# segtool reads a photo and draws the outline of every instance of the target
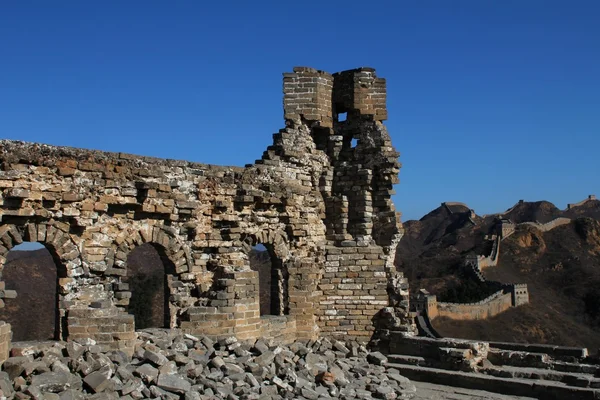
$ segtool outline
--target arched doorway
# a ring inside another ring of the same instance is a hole
[[[259,284],[259,296],[260,312],[261,316],[272,315],[280,316],[289,314],[288,279],[286,271],[283,267],[283,262],[275,253],[273,245],[270,244],[256,243],[251,249],[248,254],[251,270],[258,272]]]
[[[9,295],[16,294],[17,298],[6,298],[4,306],[0,311],[0,319],[11,324],[12,332],[12,341],[16,342],[21,341],[57,340],[61,338],[60,313],[58,307],[59,302],[58,283],[59,274],[56,261],[49,250],[43,245],[37,242],[25,242],[14,247],[8,252],[2,273],[4,287]]]
[[[135,329],[156,328],[171,328],[170,295],[170,287],[175,271],[175,267],[160,246],[156,246],[151,243],[146,243],[138,246],[130,252],[127,258],[127,275],[124,280],[128,283],[131,296],[127,312],[135,316]]]

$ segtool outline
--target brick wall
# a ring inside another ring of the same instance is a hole
[[[284,73],[284,116],[286,120],[295,120],[300,118],[300,116],[310,121],[319,121],[321,126],[326,127],[332,127],[332,104],[331,100],[333,87],[333,79],[332,75],[325,72],[306,67],[295,67],[292,73]]]
[[[5,322],[0,321],[0,365],[7,359],[9,358],[10,349],[11,345],[11,325]]]
[[[451,303],[437,302],[437,317],[445,317],[460,320],[477,320],[490,318],[503,312],[512,307],[512,294],[501,291],[477,303]]]
[[[408,288],[390,287],[391,277],[398,277],[393,265],[395,249],[403,231],[391,198],[399,170],[398,155],[382,122],[388,116],[385,107],[385,80],[377,78],[373,69],[361,68],[332,75],[303,66],[284,76],[284,109],[285,127],[273,136],[273,142],[256,163],[243,168],[214,166],[189,162],[4,140],[0,140],[0,267],[9,249],[23,241],[42,241],[53,255],[58,265],[62,339],[92,337],[108,348],[129,346],[134,335],[134,321],[127,313],[132,290],[123,279],[128,275],[127,256],[136,247],[150,242],[161,254],[169,284],[166,294],[170,318],[166,327],[218,337],[232,334],[249,340],[281,330],[280,338],[314,338],[319,334],[367,339],[374,329],[374,316],[390,303],[389,292],[404,299]],[[277,260],[277,289],[280,305],[277,318],[260,318],[257,274],[249,269],[248,250],[258,242],[269,246]],[[334,107],[349,113],[346,121],[336,119]],[[395,306],[407,307],[406,301],[394,299]]]

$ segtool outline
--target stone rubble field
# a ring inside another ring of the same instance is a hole
[[[20,355],[11,357],[4,363],[0,377],[1,398],[59,400],[96,399],[140,399],[147,398],[199,400],[210,399],[305,399],[312,400],[333,398],[350,399],[407,399],[415,397],[416,387],[395,369],[385,367],[386,357],[379,352],[369,352],[364,346],[354,342],[344,343],[323,338],[309,341],[298,341],[286,346],[270,346],[262,339],[252,345],[240,343],[233,337],[215,341],[203,336],[196,337],[175,331],[153,329],[138,332],[138,338],[132,357],[121,351],[102,352],[92,339],[67,342],[57,342],[36,348],[35,346],[18,348]]]

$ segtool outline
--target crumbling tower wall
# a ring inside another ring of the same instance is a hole
[[[377,77],[373,68],[360,68],[331,75],[308,68],[296,68],[293,74],[286,74],[284,105],[287,126],[307,125],[319,149],[327,155],[329,165],[323,170],[318,186],[325,204],[325,224],[327,231],[327,243],[325,247],[325,264],[319,287],[321,297],[318,322],[321,332],[335,336],[370,337],[374,329],[373,319],[379,311],[390,304],[390,291],[402,298],[395,301],[408,308],[408,286],[405,280],[396,273],[393,265],[396,246],[402,235],[400,220],[391,200],[399,169],[398,154],[393,147],[388,133],[382,122],[387,118],[385,80]]]

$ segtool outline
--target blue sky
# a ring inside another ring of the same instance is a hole
[[[600,142],[600,1],[507,0],[371,1],[234,1],[212,2],[182,1],[20,1],[0,3],[0,137],[5,138],[131,153],[225,165],[243,165],[254,161],[271,142],[271,135],[283,126],[281,74],[300,64],[332,72],[363,66],[373,66],[388,82],[389,131],[403,163],[395,202],[405,220],[419,218],[444,201],[464,201],[481,214],[502,211],[520,200],[549,200],[562,208],[593,193],[600,195],[598,153]]]

